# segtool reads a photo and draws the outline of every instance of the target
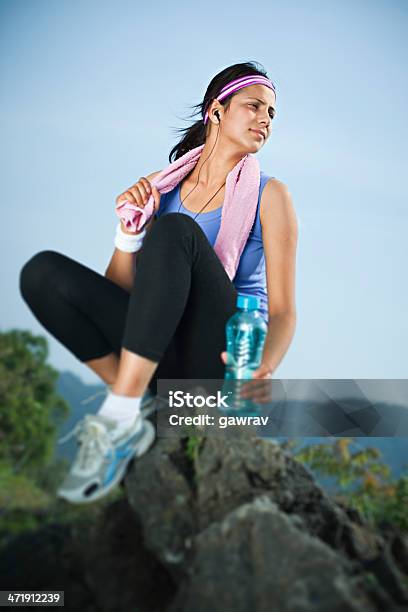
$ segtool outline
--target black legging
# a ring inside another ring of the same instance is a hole
[[[200,226],[190,216],[180,213],[169,213],[158,218],[144,240],[142,249],[138,256],[133,288],[130,293],[102,275],[58,252],[47,250],[35,254],[23,267],[20,274],[20,292],[34,315],[45,328],[82,362],[102,357],[114,351],[119,357],[121,347],[160,363],[149,385],[152,392],[157,393],[156,378],[203,379],[223,379],[225,367],[220,358],[220,352],[226,349],[225,325],[229,317],[235,312],[237,292],[209,241]]]

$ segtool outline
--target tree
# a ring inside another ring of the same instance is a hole
[[[295,459],[309,466],[311,470],[320,475],[333,477],[340,492],[334,496],[334,500],[344,501],[349,505],[359,511],[366,520],[373,525],[377,525],[387,522],[403,531],[408,533],[408,475],[404,474],[398,480],[392,479],[389,467],[381,461],[381,452],[375,448],[360,448],[358,444],[353,438],[344,437],[336,439],[332,444],[318,444],[300,448],[296,440],[289,440],[283,446],[292,451]]]
[[[29,331],[13,329],[6,332],[0,332],[0,462],[4,462],[12,466],[17,470],[28,463],[32,467],[41,467],[50,461],[54,453],[55,437],[57,425],[69,412],[69,407],[63,399],[58,396],[55,390],[55,384],[59,372],[46,363],[48,356],[48,344],[46,338],[34,335]]]

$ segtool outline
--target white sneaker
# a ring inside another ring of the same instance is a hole
[[[60,439],[59,443],[63,443],[73,435],[77,436],[80,446],[71,467],[70,471],[57,491],[57,495],[73,503],[81,504],[93,502],[108,494],[122,479],[131,460],[144,454],[151,446],[155,438],[155,430],[150,421],[146,420],[139,414],[132,427],[127,430],[118,437],[115,433],[117,426],[116,422],[99,415],[87,414],[70,433]]]

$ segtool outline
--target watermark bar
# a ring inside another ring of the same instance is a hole
[[[349,437],[408,437],[408,379],[315,379],[311,380],[297,379],[234,380],[212,379],[157,379],[157,409],[155,414],[157,435],[161,437],[182,437],[194,433],[205,436],[236,436],[243,432],[258,437],[322,437],[326,436]]]

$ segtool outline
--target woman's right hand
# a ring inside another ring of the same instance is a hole
[[[146,177],[141,177],[135,184],[116,198],[116,205],[126,200],[142,208],[144,208],[149,199],[150,195],[152,195],[154,199],[154,214],[159,210],[160,204],[160,199],[161,195],[157,188],[157,187],[151,185],[150,181]],[[122,229],[125,231],[122,223]]]

